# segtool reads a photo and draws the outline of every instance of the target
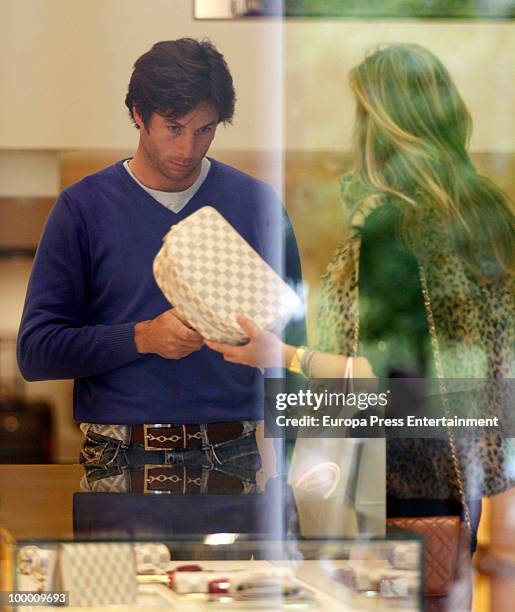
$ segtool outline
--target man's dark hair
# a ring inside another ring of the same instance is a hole
[[[218,112],[219,122],[230,122],[234,113],[235,95],[231,74],[223,56],[209,40],[198,41],[190,38],[182,38],[177,40],[158,42],[146,53],[137,59],[130,81],[125,103],[133,120],[133,108],[135,107],[147,128],[152,113],[157,113],[171,119],[179,118],[204,103],[210,103]]]

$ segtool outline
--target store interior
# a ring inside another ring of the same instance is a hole
[[[352,136],[354,105],[346,76],[371,48],[386,42],[415,42],[427,47],[444,62],[461,92],[475,124],[469,149],[474,164],[514,199],[515,195],[515,123],[512,112],[515,89],[513,58],[515,51],[514,23],[508,19],[382,19],[323,17],[254,17],[233,19],[195,12],[193,0],[154,0],[146,6],[136,0],[89,0],[70,3],[66,0],[3,0],[0,6],[0,288],[0,383],[2,405],[0,409],[0,491],[0,526],[21,543],[33,540],[60,541],[77,537],[80,515],[82,466],[77,465],[82,434],[72,415],[72,380],[24,382],[16,364],[15,343],[35,250],[48,213],[61,190],[90,174],[134,153],[138,137],[123,102],[133,61],[157,41],[183,37],[208,38],[223,52],[234,78],[237,102],[233,125],[220,126],[209,155],[271,184],[284,202],[298,241],[307,303],[307,324],[310,343],[317,339],[316,314],[321,276],[334,251],[350,230],[340,203],[338,178],[352,167]],[[511,490],[483,501],[478,548],[474,558],[474,612],[495,612],[508,609],[515,589],[515,493]],[[27,406],[33,420],[27,434],[15,436],[23,420],[15,416],[20,406]],[[84,533],[104,533],[105,525],[97,527],[85,520]],[[145,514],[146,510],[122,509],[118,515]],[[231,516],[263,511],[235,508]],[[81,516],[101,515],[101,510],[92,508]],[[120,539],[139,527],[129,524]],[[183,512],[201,512],[201,507]]]

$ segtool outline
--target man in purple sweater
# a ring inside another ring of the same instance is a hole
[[[125,102],[139,134],[139,144],[134,157],[119,162],[65,189],[50,214],[35,258],[18,339],[18,362],[27,380],[74,378],[74,416],[86,434],[81,453],[90,484],[112,476],[122,482],[122,490],[217,491],[253,490],[256,472],[261,466],[255,435],[256,425],[263,417],[262,374],[256,369],[229,363],[205,345],[201,336],[184,324],[176,315],[154,281],[151,264],[169,228],[206,204],[214,206],[271,265],[281,269],[281,238],[291,230],[279,200],[268,185],[206,156],[219,123],[232,120],[235,98],[231,74],[222,55],[208,41],[181,39],[157,43],[136,61]],[[300,278],[300,267],[294,239],[286,263],[292,277]]]

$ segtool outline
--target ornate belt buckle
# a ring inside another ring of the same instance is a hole
[[[156,476],[151,474],[150,471],[163,470],[172,470],[170,465],[145,464],[144,469],[144,494],[154,494],[158,495],[167,494],[171,494],[175,491],[171,489],[149,488],[149,485],[152,485],[156,483],[163,485],[167,482],[176,485],[186,482],[186,467],[183,468],[183,478],[181,478],[175,474],[167,475],[161,472],[160,474]]]
[[[170,450],[174,447],[166,446],[150,446],[148,441],[156,441],[162,444],[166,442],[171,442],[176,443],[182,440],[182,447],[187,448],[186,429],[185,425],[179,426],[171,424],[143,424],[143,439],[145,451],[163,451]],[[173,434],[169,436],[162,435],[156,436],[149,432],[149,429],[170,429],[176,427],[182,429],[182,435]]]
[[[201,485],[201,476],[193,477],[189,475],[186,467],[174,467],[170,465],[145,464],[144,469],[144,479],[143,490],[144,494],[187,494],[189,485],[195,485],[200,491]],[[157,471],[157,475],[151,473]]]

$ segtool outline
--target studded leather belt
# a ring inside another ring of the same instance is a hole
[[[145,450],[150,451],[185,449],[190,447],[202,445],[201,427],[197,424],[145,424],[131,426],[131,443],[144,445]],[[239,421],[228,422],[212,423],[207,424],[207,435],[209,444],[217,444],[235,439],[243,434],[243,424]]]

